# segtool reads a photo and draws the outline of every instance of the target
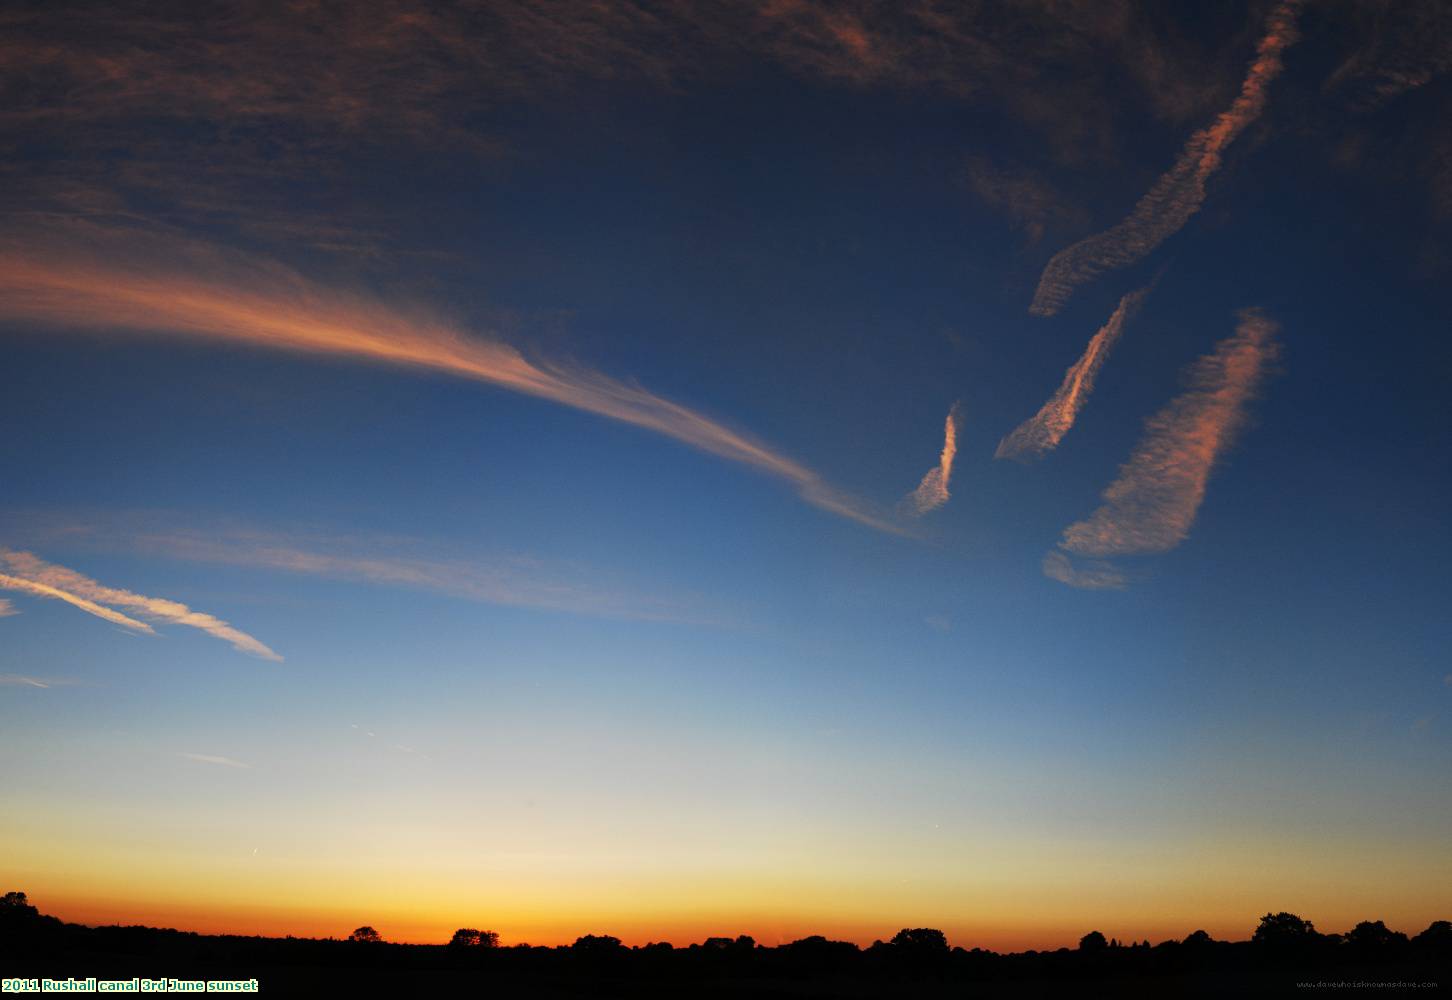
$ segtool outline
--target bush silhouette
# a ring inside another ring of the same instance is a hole
[[[382,943],[382,937],[377,930],[370,926],[365,925],[356,929],[349,935],[348,940],[352,942],[372,944]]]
[[[1105,937],[1100,931],[1094,930],[1083,936],[1079,942],[1079,950],[1089,952],[1095,952],[1104,950],[1108,948],[1108,943]]]

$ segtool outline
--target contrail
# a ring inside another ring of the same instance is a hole
[[[1245,422],[1247,405],[1263,382],[1269,364],[1277,356],[1276,325],[1253,310],[1242,311],[1236,333],[1218,344],[1212,353],[1198,360],[1189,371],[1189,388],[1148,421],[1145,435],[1113,483],[1102,494],[1103,503],[1089,518],[1065,528],[1060,548],[1079,555],[1104,556],[1159,552],[1171,549],[1187,537],[1205,494],[1207,482],[1215,463]]]
[[[1001,441],[994,458],[1008,458],[1027,461],[1039,458],[1055,448],[1071,428],[1093,389],[1097,374],[1123,330],[1151,290],[1147,287],[1124,296],[1109,319],[1091,339],[1080,359],[1068,369],[1059,388],[1034,416],[1022,424]]]
[[[150,597],[103,585],[75,571],[45,562],[31,553],[0,548],[0,563],[17,576],[0,576],[0,587],[9,579],[50,592],[45,595],[58,597],[101,617],[148,632],[153,631],[150,627],[120,614],[107,605],[122,607],[153,620],[192,627],[230,643],[235,649],[266,659],[280,662],[283,658],[260,641],[212,615],[195,611],[180,602]]]
[[[136,631],[154,634],[154,630],[148,625],[77,595],[46,584],[0,573],[0,588],[29,593],[33,595],[61,600],[100,618]]]
[[[802,498],[817,507],[885,532],[902,533],[902,529],[824,481],[820,475],[745,435],[677,403],[583,367],[528,360],[510,344],[469,336],[442,322],[370,299],[325,289],[280,266],[236,259],[222,265],[221,277],[208,277],[198,267],[139,267],[122,246],[107,260],[66,250],[47,254],[12,245],[0,249],[0,318],[91,329],[171,333],[306,353],[349,357],[391,365],[423,368],[481,381],[654,431],[709,453],[753,467],[791,483]],[[219,266],[219,255],[210,250],[202,270]]]
[[[949,486],[957,448],[956,438],[959,409],[955,402],[945,419],[944,442],[938,465],[925,474],[918,487],[901,502],[900,509],[911,516],[920,516],[945,504],[950,499]]]
[[[1180,229],[1204,203],[1206,181],[1220,167],[1225,149],[1263,110],[1269,85],[1281,71],[1283,51],[1296,41],[1296,19],[1303,0],[1284,0],[1269,14],[1267,28],[1236,100],[1211,125],[1193,134],[1176,163],[1138,202],[1128,217],[1108,230],[1085,239],[1057,253],[1045,267],[1029,312],[1047,317],[1059,311],[1076,288],[1103,273],[1138,261]]]

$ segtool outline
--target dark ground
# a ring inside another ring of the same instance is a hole
[[[1290,915],[1267,916],[1252,942],[1218,942],[1198,935],[1184,941],[1119,947],[1089,940],[1081,949],[1007,954],[949,948],[936,931],[912,931],[870,948],[813,938],[774,948],[758,947],[746,939],[712,939],[703,945],[625,948],[610,938],[584,938],[571,947],[409,945],[349,940],[213,936],[141,927],[84,927],[41,915],[12,896],[0,910],[0,975],[7,977],[255,979],[266,994],[326,996],[361,994],[563,997],[1043,997],[1072,995],[1143,997],[1415,993],[1433,997],[1452,984],[1452,925],[1439,921],[1413,939],[1369,922],[1344,935],[1322,935]],[[1298,983],[1342,984],[1309,989]]]

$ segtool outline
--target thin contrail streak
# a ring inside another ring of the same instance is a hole
[[[47,598],[60,600],[97,617],[139,632],[150,633],[155,632],[149,625],[131,618],[121,613],[63,589],[39,582],[0,573],[0,589],[8,589]]]
[[[121,607],[152,620],[192,627],[230,643],[235,649],[269,660],[281,661],[282,657],[260,641],[212,615],[195,611],[184,604],[168,599],[151,597],[104,585],[75,571],[49,563],[28,552],[0,548],[0,564],[16,576],[0,576],[0,587],[7,580],[17,580],[34,588],[31,592],[57,597],[100,617],[149,632],[151,628],[114,610],[111,606]]]

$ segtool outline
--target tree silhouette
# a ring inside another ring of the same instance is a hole
[[[743,951],[748,952],[755,948],[755,940],[747,935],[741,935],[734,939],[722,936],[715,936],[707,938],[700,946],[703,950],[712,951],[738,953]]]
[[[625,951],[619,938],[609,935],[585,935],[575,940],[571,950],[584,955],[612,955]]]
[[[948,953],[949,947],[944,933],[940,930],[929,928],[903,928],[892,938],[891,943],[903,952],[915,955],[932,955]]]
[[[11,891],[0,897],[0,929],[13,929],[35,924],[42,919],[37,908],[29,904],[27,896],[25,892]],[[4,942],[4,934],[0,932],[0,943]]]
[[[585,935],[569,946],[499,948],[494,932],[461,927],[445,945],[387,944],[372,926],[358,927],[347,941],[201,935],[140,927],[84,927],[39,914],[22,892],[0,895],[0,956],[25,954],[56,965],[78,953],[107,955],[143,972],[159,953],[186,964],[224,963],[246,968],[286,967],[301,985],[335,973],[372,990],[420,976],[461,993],[485,987],[507,995],[596,995],[603,980],[612,995],[646,998],[725,994],[725,987],[792,983],[803,988],[800,996],[850,995],[864,997],[975,995],[973,984],[1009,995],[1013,983],[1035,988],[1082,979],[1087,995],[1160,996],[1176,984],[1205,987],[1188,993],[1258,995],[1255,986],[1282,982],[1293,965],[1305,965],[1338,979],[1364,978],[1374,968],[1377,980],[1430,982],[1442,973],[1452,948],[1452,923],[1437,920],[1412,939],[1378,921],[1363,921],[1344,934],[1323,934],[1292,913],[1267,913],[1251,940],[1214,941],[1206,931],[1196,931],[1180,942],[1127,941],[1117,950],[1099,930],[1083,935],[1077,952],[1065,949],[1004,954],[981,950],[948,949],[947,937],[932,928],[907,928],[867,949],[817,935],[782,945],[760,947],[748,937],[713,937],[679,950],[665,942],[628,949],[613,935]],[[809,987],[835,988],[830,994]]]
[[[450,947],[464,947],[493,948],[498,946],[498,933],[489,930],[482,931],[471,928],[461,928],[455,931],[449,943]]]
[[[1274,914],[1267,913],[1262,919],[1252,937],[1252,941],[1263,946],[1281,948],[1302,946],[1318,936],[1312,923],[1288,912],[1281,912]]]
[[[1359,922],[1345,937],[1346,944],[1356,948],[1366,950],[1374,950],[1407,943],[1406,934],[1388,929],[1382,920]]]
[[[1439,949],[1446,953],[1452,953],[1452,922],[1444,920],[1437,920],[1432,923],[1422,932],[1412,939],[1415,943],[1429,951]]]

